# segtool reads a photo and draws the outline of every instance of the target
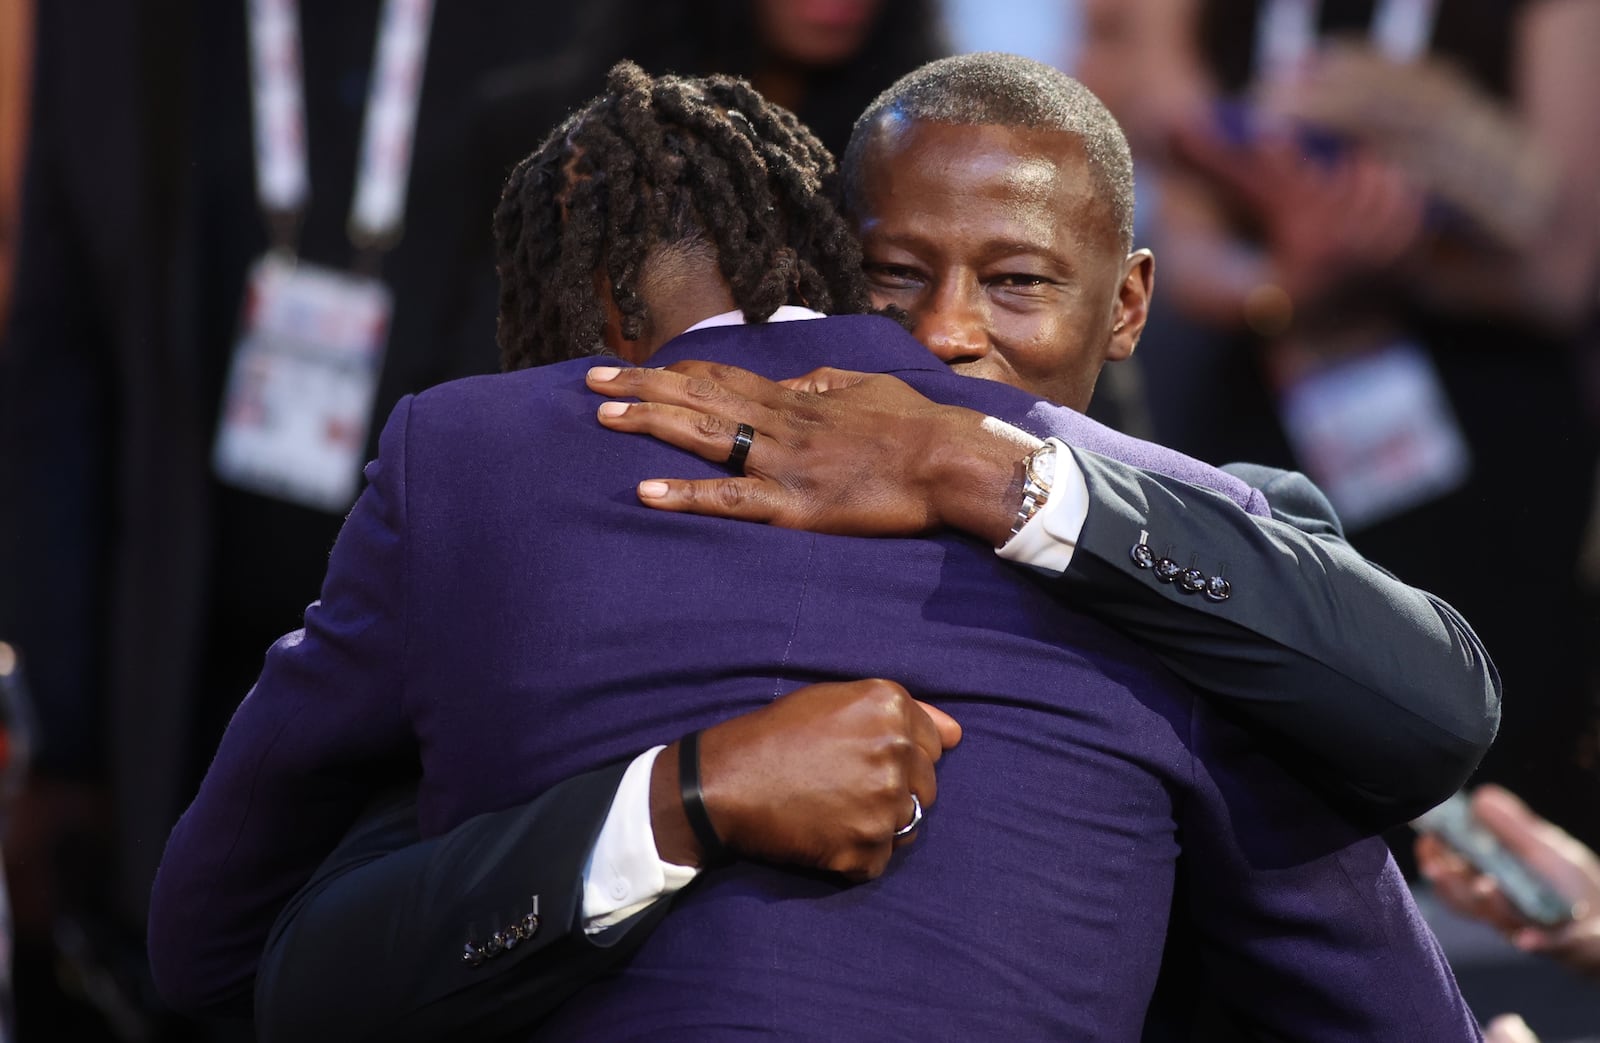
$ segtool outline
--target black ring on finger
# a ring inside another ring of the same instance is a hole
[[[756,432],[753,426],[746,423],[740,423],[734,436],[732,449],[725,465],[736,474],[740,476],[744,475],[745,463],[753,443]]]

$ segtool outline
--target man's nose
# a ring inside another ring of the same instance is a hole
[[[982,309],[957,295],[941,295],[914,316],[914,336],[940,359],[950,365],[978,360],[990,354],[992,349]]]

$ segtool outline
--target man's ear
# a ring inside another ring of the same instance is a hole
[[[1133,354],[1148,319],[1154,276],[1154,258],[1150,249],[1139,249],[1130,253],[1126,260],[1115,306],[1106,357],[1107,361],[1123,361]]]

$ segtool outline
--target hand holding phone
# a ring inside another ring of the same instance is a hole
[[[1546,927],[1558,927],[1573,920],[1576,900],[1565,895],[1513,851],[1479,819],[1466,792],[1461,791],[1414,821],[1413,826],[1421,832],[1435,835],[1473,869],[1494,881],[1500,893],[1515,912],[1531,923]]]
[[[1497,786],[1485,785],[1472,794],[1467,808],[1472,820],[1531,874],[1533,880],[1551,888],[1556,898],[1550,901],[1530,896],[1517,899],[1525,909],[1513,903],[1511,892],[1519,886],[1476,869],[1466,855],[1447,845],[1441,833],[1425,832],[1416,845],[1419,863],[1442,900],[1457,912],[1495,925],[1520,949],[1548,957],[1600,983],[1600,855],[1552,823],[1538,816],[1513,794]],[[1542,909],[1554,915],[1558,911],[1570,913],[1570,919],[1551,925],[1538,917]],[[1443,822],[1460,815],[1460,810],[1445,811]],[[1472,841],[1462,840],[1462,847],[1473,848]],[[1425,817],[1420,828],[1432,828]]]

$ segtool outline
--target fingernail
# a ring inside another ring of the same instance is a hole
[[[587,371],[587,378],[594,382],[604,382],[612,380],[618,376],[621,368],[609,366],[596,366]]]
[[[623,415],[628,410],[629,406],[627,403],[617,402],[606,402],[599,407],[598,414],[603,417],[617,417]]]
[[[638,487],[638,495],[645,499],[656,499],[665,497],[668,491],[668,485],[665,481],[657,480],[648,480],[640,483]]]

